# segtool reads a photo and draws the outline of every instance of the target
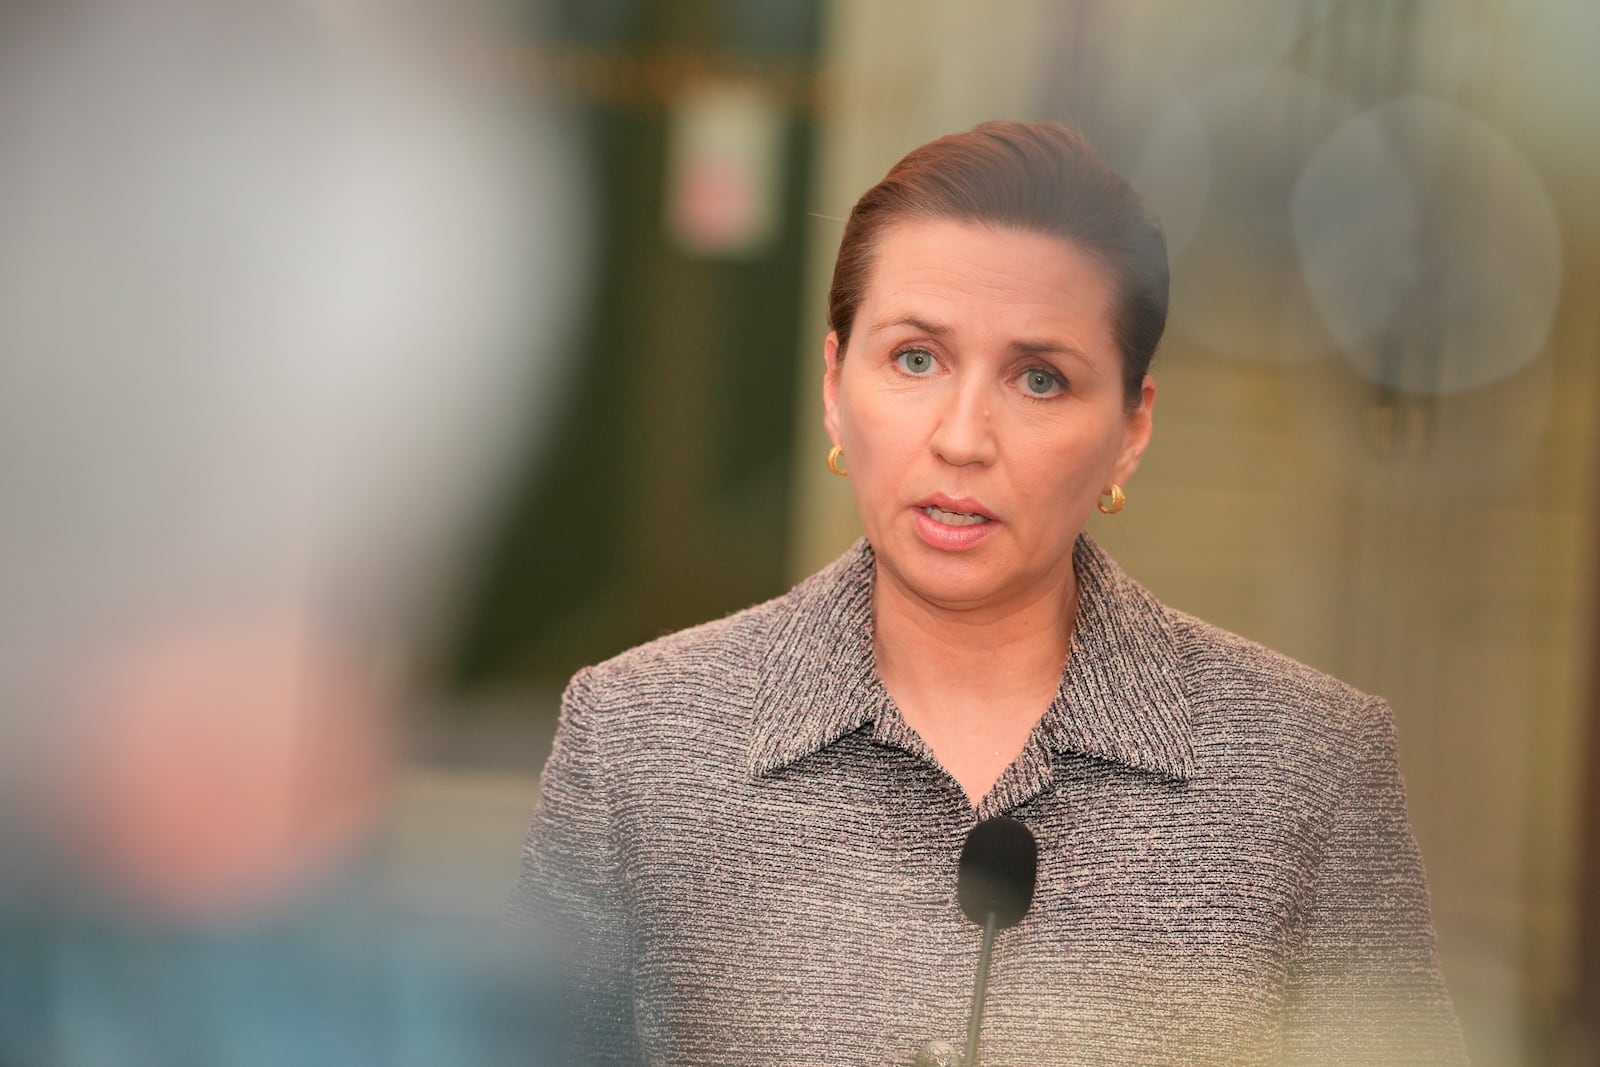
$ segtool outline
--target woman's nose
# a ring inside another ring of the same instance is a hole
[[[955,388],[942,409],[930,443],[934,451],[948,463],[958,466],[991,463],[995,457],[996,447],[992,414],[994,399],[979,387]]]

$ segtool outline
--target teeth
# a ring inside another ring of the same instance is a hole
[[[967,526],[979,524],[989,521],[986,516],[954,512],[933,506],[929,506],[922,509],[929,517],[942,524],[953,526]]]

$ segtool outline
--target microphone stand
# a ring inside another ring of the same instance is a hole
[[[978,1067],[977,1054],[993,946],[997,929],[997,913],[992,909],[987,912],[979,960],[977,977],[970,1012],[965,1049],[961,1067]]]
[[[965,1046],[961,1067],[978,1067],[978,1049],[996,930],[1017,925],[1029,910],[1037,879],[1038,852],[1036,839],[1022,822],[1003,816],[980,821],[967,834],[958,868],[957,899],[963,914],[973,923],[982,925],[984,930]]]

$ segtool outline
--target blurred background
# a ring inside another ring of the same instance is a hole
[[[858,536],[847,487],[826,473],[819,393],[826,279],[849,206],[911,146],[989,118],[1064,119],[1081,127],[1163,218],[1173,258],[1173,312],[1160,356],[1157,436],[1121,514],[1091,527],[1119,562],[1166,601],[1388,698],[1398,714],[1413,822],[1428,864],[1444,964],[1477,1064],[1600,1063],[1600,690],[1596,686],[1600,408],[1600,212],[1587,180],[1600,169],[1600,8],[1584,0],[999,0],[565,0],[537,3],[8,3],[0,16],[0,733],[0,839],[10,846],[11,1002],[31,1004],[30,1062],[102,1062],[62,1037],[97,1004],[71,959],[126,953],[126,930],[201,933],[252,960],[251,932],[320,928],[330,885],[407,919],[485,930],[512,882],[563,684],[574,670],[636,643],[779,594]],[[80,944],[87,914],[125,939]]]

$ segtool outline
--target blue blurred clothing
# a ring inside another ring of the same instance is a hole
[[[332,886],[294,910],[228,931],[204,932],[137,924],[115,913],[61,905],[11,906],[0,912],[0,1067],[351,1067],[435,1067],[446,1064],[537,1066],[559,1064],[552,976],[526,944],[509,944],[497,920],[410,914],[382,905],[370,892]]]

